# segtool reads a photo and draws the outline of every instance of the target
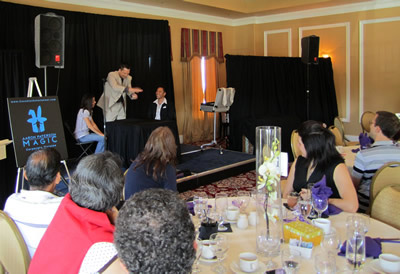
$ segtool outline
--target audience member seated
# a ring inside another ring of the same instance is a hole
[[[175,112],[173,103],[168,105],[166,97],[165,99],[166,92],[165,92],[163,87],[158,87],[155,93],[156,95],[156,100],[150,104],[148,112],[148,116],[150,119],[159,120],[175,120]]]
[[[308,183],[315,183],[321,180],[325,174],[326,180],[326,184],[333,192],[329,199],[329,203],[334,205],[344,211],[351,212],[356,212],[358,206],[357,195],[348,170],[344,163],[343,159],[335,147],[335,137],[330,131],[320,123],[315,121],[307,121],[302,123],[298,131],[299,135],[298,144],[302,154],[292,164],[283,196],[286,198],[289,193],[293,191],[300,192],[307,187]]]
[[[194,247],[195,235],[194,227],[184,201],[179,198],[177,194],[169,190],[157,189],[150,189],[137,193],[126,201],[119,214],[116,225],[115,237],[114,242],[118,251],[118,255],[124,266],[128,269],[129,273],[191,273],[192,265],[195,258],[195,251]]]
[[[132,163],[127,172],[125,179],[125,199],[127,199],[135,193],[150,188],[163,188],[176,191],[177,189],[175,164],[176,158],[176,152],[177,148],[174,136],[171,130],[167,127],[157,127],[151,134],[146,144],[144,149]]]
[[[41,241],[30,265],[29,273],[79,273],[82,262],[90,248],[99,242],[113,242],[114,225],[118,212],[115,206],[120,202],[124,180],[119,158],[110,152],[105,152],[98,154],[93,154],[82,159],[78,164],[70,183],[70,192],[65,196]],[[85,273],[96,273],[102,266],[97,264],[97,258],[93,260],[86,260],[92,263],[85,268]],[[112,257],[116,255],[111,252],[103,252],[97,256]]]
[[[39,243],[58,208],[63,198],[53,194],[56,186],[60,180],[61,157],[58,151],[52,148],[45,149],[36,151],[31,154],[28,159],[24,171],[24,177],[29,183],[30,190],[21,190],[21,193],[12,194],[7,200],[5,206],[4,211],[13,219],[21,233],[27,245],[31,258],[33,256]]]
[[[370,185],[373,177],[376,171],[387,162],[396,161],[400,161],[400,147],[397,142],[400,138],[400,121],[395,114],[385,111],[377,111],[374,119],[373,119],[370,130],[370,135],[375,141],[369,148],[359,151],[356,156],[352,173],[353,182],[356,188],[359,201],[359,212],[365,212],[369,206]]]

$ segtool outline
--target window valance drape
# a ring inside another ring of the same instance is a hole
[[[222,32],[216,32],[201,30],[182,28],[181,31],[181,62],[189,62],[194,56],[207,57],[215,57],[218,63],[224,63],[223,45],[222,40]]]

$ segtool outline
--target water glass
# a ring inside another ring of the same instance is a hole
[[[312,193],[312,189],[315,183],[308,183],[307,186],[307,195],[309,198],[311,202],[312,208],[311,213],[310,211],[309,217],[312,219],[317,218],[317,216],[313,207],[313,200]]]
[[[335,228],[331,227],[330,230],[330,232],[323,235],[323,239],[321,243],[321,245],[326,252],[338,253],[336,252],[338,252],[341,245],[341,241],[339,236]]]
[[[356,272],[360,270],[365,262],[366,258],[366,251],[365,240],[364,227],[355,227],[357,228],[348,227],[347,230],[346,256],[346,258],[349,267],[352,271]]]
[[[313,208],[317,211],[318,215],[318,218],[321,218],[322,213],[326,210],[327,210],[328,206],[328,198],[326,198],[312,197]]]
[[[370,223],[370,216],[366,214],[358,213],[356,213],[351,215],[346,218],[346,223],[347,229],[356,229],[361,228],[363,229],[365,234],[368,232]]]
[[[196,255],[193,267],[192,268],[192,273],[197,273],[201,271],[201,269],[199,267],[199,259],[202,253],[202,247],[203,249],[202,241],[198,240],[196,240],[197,246],[196,251]],[[198,238],[197,236],[196,239]]]
[[[301,261],[301,254],[299,251],[295,250],[286,249],[282,251],[281,259],[283,268],[287,274],[293,274],[297,273],[300,267]]]
[[[217,216],[218,226],[218,231],[224,231],[228,229],[228,228],[223,225],[225,216],[225,213],[228,206],[228,197],[227,193],[220,192],[215,194],[215,209],[214,209]]]
[[[267,236],[268,235],[258,235],[257,238],[257,245],[258,249],[263,255],[267,257],[268,261],[266,263],[267,270],[274,269],[278,266],[277,265],[271,258],[279,254],[280,246],[280,238],[278,234],[279,233],[271,233]]]
[[[312,209],[311,201],[309,200],[300,199],[298,203],[299,205],[299,209],[302,216],[305,222],[307,222],[307,219]]]
[[[210,236],[210,241],[212,242],[212,246],[214,253],[217,258],[218,262],[218,266],[214,269],[217,273],[225,273],[226,271],[225,267],[221,264],[221,262],[223,258],[229,247],[228,236],[224,234],[219,233],[215,233]]]
[[[315,255],[314,260],[314,265],[315,271],[319,274],[328,274],[335,273],[336,271],[336,263],[335,259],[336,255],[334,253],[325,251]]]

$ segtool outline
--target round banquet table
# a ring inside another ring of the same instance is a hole
[[[248,228],[243,230],[238,228],[235,224],[231,224],[232,232],[225,232],[228,237],[230,245],[222,263],[227,270],[227,273],[235,273],[232,269],[232,264],[239,264],[239,254],[243,252],[251,252],[256,253],[256,231],[255,226],[248,226]],[[366,235],[373,238],[377,237],[384,238],[400,238],[400,230],[399,230],[377,220],[371,218],[369,229]],[[339,232],[341,243],[346,239],[346,217],[352,214],[344,212],[337,215],[330,216],[331,224]],[[322,247],[318,246],[313,248],[311,259],[302,258],[299,273],[316,273],[314,266],[314,255],[322,252]],[[378,262],[371,257],[367,258],[362,270],[360,273],[385,273],[379,272]],[[199,263],[200,273],[213,273],[213,268],[217,265],[217,261],[208,261],[200,258]],[[388,243],[384,242],[382,245],[382,253],[391,253],[400,256],[400,243]],[[337,273],[351,273],[351,271],[346,271],[347,267],[347,262],[344,256],[336,256],[336,261]],[[281,268],[280,255],[272,259],[278,264],[278,268]],[[267,259],[260,254],[257,254],[260,262],[266,263]],[[265,273],[266,269],[259,269],[256,273]],[[281,244],[281,249],[288,248],[288,244]],[[210,198],[209,204],[214,206],[214,200]],[[249,205],[247,212],[254,210]],[[283,210],[287,210],[284,206]]]

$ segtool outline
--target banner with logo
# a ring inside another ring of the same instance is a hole
[[[46,97],[7,98],[10,124],[13,138],[15,155],[17,167],[24,167],[27,159],[31,153],[37,150],[50,147],[57,149],[61,155],[62,159],[68,159],[68,156],[61,114],[57,95]]]

